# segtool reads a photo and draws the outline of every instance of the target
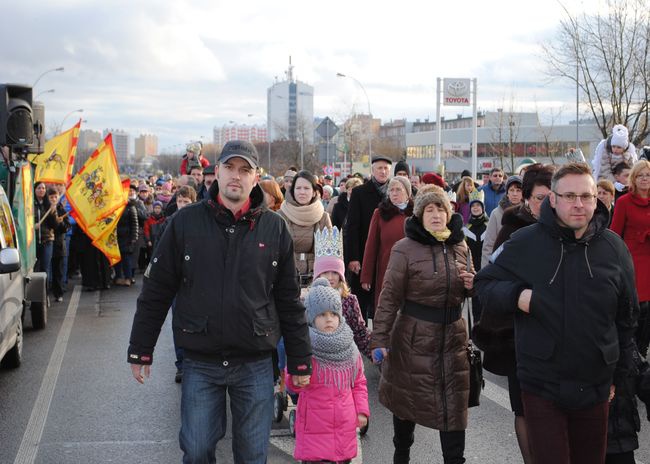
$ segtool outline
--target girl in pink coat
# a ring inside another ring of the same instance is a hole
[[[309,385],[299,388],[293,382],[291,375],[287,374],[286,384],[294,391],[300,393],[296,417],[296,441],[294,458],[305,463],[328,461],[336,463],[349,463],[357,454],[357,427],[366,426],[369,415],[368,396],[362,358],[354,342],[353,334],[342,315],[341,295],[330,286],[326,278],[318,278],[313,283],[305,300],[313,353],[313,371]]]

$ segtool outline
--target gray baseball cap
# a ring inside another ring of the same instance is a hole
[[[259,160],[257,151],[254,145],[248,141],[234,140],[235,141],[230,141],[225,144],[221,152],[218,162],[223,163],[234,157],[238,157],[242,158],[248,162],[252,168],[257,169],[259,166]]]

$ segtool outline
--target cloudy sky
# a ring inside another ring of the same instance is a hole
[[[120,128],[132,134],[151,133],[159,135],[161,151],[193,139],[212,139],[212,127],[232,122],[266,124],[266,91],[276,76],[282,80],[291,55],[296,77],[315,87],[314,115],[331,117],[337,122],[353,111],[366,112],[366,98],[353,80],[336,78],[337,71],[354,77],[366,87],[373,115],[385,121],[405,117],[412,120],[435,117],[435,77],[477,77],[479,82],[478,107],[487,110],[513,106],[518,110],[563,111],[567,119],[573,114],[574,89],[566,82],[547,82],[539,44],[553,36],[564,13],[558,1],[484,0],[449,1],[405,0],[396,1],[336,0],[314,2],[307,0],[128,0],[22,0],[3,3],[3,26],[0,30],[0,82],[33,84],[43,71],[63,66],[65,71],[45,74],[36,85],[34,95],[54,88],[55,93],[42,93],[38,99],[45,101],[47,126],[55,128],[73,110],[84,109],[85,129]],[[578,0],[563,1],[572,12],[585,8]],[[68,116],[64,125],[71,126],[79,114]],[[443,113],[452,116],[460,110],[448,107]]]

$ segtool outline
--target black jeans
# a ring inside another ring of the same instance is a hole
[[[465,430],[461,431],[440,431],[440,439],[444,462],[446,464],[461,464],[465,463],[464,455],[465,441]],[[407,456],[410,448],[414,441],[414,435],[415,423],[408,420],[403,420],[393,415],[394,435],[393,441],[395,446],[396,454],[401,453]]]

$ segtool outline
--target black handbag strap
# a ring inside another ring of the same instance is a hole
[[[471,335],[473,326],[471,314],[472,310],[469,303],[470,298],[466,296],[465,300],[467,309],[468,321],[468,337],[471,342]],[[472,261],[471,254],[471,250],[469,250],[466,259],[466,266],[467,272],[471,272]]]

